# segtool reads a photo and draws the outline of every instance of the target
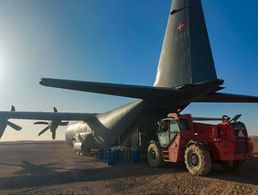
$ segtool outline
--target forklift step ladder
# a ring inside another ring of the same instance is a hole
[[[169,160],[169,151],[165,150],[162,151],[163,157],[163,161],[168,162]]]

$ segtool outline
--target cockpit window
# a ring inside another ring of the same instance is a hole
[[[175,120],[166,120],[162,121],[159,131],[160,132],[168,132],[166,131],[174,132],[178,132],[188,130],[190,130],[190,125],[188,120],[183,118],[182,118],[178,120],[180,121],[179,122]]]
[[[171,120],[170,123],[170,131],[173,132],[180,132],[180,130],[178,124],[176,120]]]
[[[232,123],[232,125],[234,132],[237,137],[246,137],[247,135],[247,131],[245,126],[242,122],[238,122],[236,123]]]
[[[162,121],[160,128],[160,130],[158,131],[163,132],[167,132],[169,128],[169,121]]]
[[[184,118],[180,118],[179,121],[180,128],[182,131],[186,130],[190,130],[190,125],[188,120]]]

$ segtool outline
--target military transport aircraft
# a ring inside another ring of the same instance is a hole
[[[75,149],[81,151],[92,148],[103,147],[109,147],[117,143],[122,144],[129,140],[134,144],[144,147],[145,143],[149,141],[156,122],[165,116],[170,112],[179,112],[193,102],[247,102],[251,103],[258,102],[258,97],[245,96],[241,95],[220,93],[222,89],[223,80],[218,79],[215,68],[205,22],[202,6],[200,0],[173,0],[161,53],[155,82],[153,86],[142,86],[92,82],[84,81],[65,80],[48,78],[42,78],[40,84],[44,86],[97,93],[136,98],[137,100],[111,111],[103,113],[58,113],[55,108],[53,113],[45,112],[17,112],[13,106],[11,112],[0,112],[0,135],[1,137],[7,125],[17,130],[22,128],[8,121],[10,119],[47,120],[35,122],[35,124],[44,124],[48,126],[40,132],[39,135],[50,129],[51,133],[54,140],[56,130],[59,125],[67,125],[69,121],[79,121],[81,122],[68,126],[65,137],[67,142]]]

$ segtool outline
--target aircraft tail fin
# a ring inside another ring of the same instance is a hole
[[[165,36],[161,53],[155,82],[153,86],[160,87],[170,87],[168,88],[184,85],[198,83],[211,80],[216,80],[217,77],[210,45],[205,21],[202,7],[201,0],[173,0],[172,7],[169,17]]]

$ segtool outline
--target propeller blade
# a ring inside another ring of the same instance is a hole
[[[32,124],[36,125],[48,125],[49,123],[45,121],[37,121]]]
[[[60,126],[66,126],[70,123],[68,121],[64,121],[60,123]]]
[[[14,112],[15,110],[15,108],[13,104],[11,107],[11,112]]]
[[[17,131],[19,131],[23,128],[9,121],[7,121],[7,125],[9,125],[9,126]]]
[[[55,140],[56,136],[56,131],[52,131],[52,139]]]
[[[39,132],[38,136],[39,136],[46,132],[49,128],[49,126],[48,126],[45,128],[40,132]]]

